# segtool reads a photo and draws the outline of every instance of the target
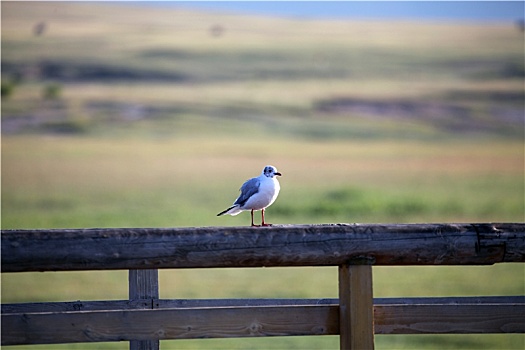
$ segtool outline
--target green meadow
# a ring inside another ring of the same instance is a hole
[[[243,181],[258,174],[269,163],[282,172],[280,197],[267,211],[267,220],[275,224],[338,223],[524,222],[524,35],[511,23],[447,23],[302,20],[187,11],[183,9],[154,9],[131,4],[2,2],[2,229],[33,228],[239,226],[250,225],[248,212],[234,217],[215,216],[233,202]],[[160,298],[337,298],[337,267],[299,268],[160,270]],[[374,267],[374,297],[525,295],[525,268],[522,263],[488,266]],[[127,299],[127,271],[1,274],[2,303]],[[376,349],[524,349],[524,334],[504,335],[416,335],[376,336]],[[338,349],[338,337],[330,336],[161,341],[161,349]],[[7,347],[13,349],[127,349],[127,342]]]

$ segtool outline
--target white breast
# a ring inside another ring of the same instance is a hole
[[[265,177],[265,179],[262,179],[258,192],[251,197],[245,204],[242,209],[247,210],[260,210],[265,208],[271,205],[276,199],[278,195],[280,190],[280,186],[278,180],[275,178],[271,178]]]

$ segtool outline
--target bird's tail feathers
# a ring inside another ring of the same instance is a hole
[[[240,209],[238,204],[236,204],[223,211],[216,215],[219,216],[223,215],[228,214],[233,216],[238,214],[243,211]]]

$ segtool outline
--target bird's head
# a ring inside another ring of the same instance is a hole
[[[275,176],[281,176],[281,172],[280,174],[275,167],[270,165],[267,165],[263,170],[262,174],[266,176],[267,177],[272,178]]]

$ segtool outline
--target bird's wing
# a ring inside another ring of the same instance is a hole
[[[242,206],[246,203],[248,199],[259,191],[260,183],[260,179],[256,178],[252,178],[248,180],[242,185],[242,186],[240,190],[241,192],[240,196],[238,197],[234,204]]]

